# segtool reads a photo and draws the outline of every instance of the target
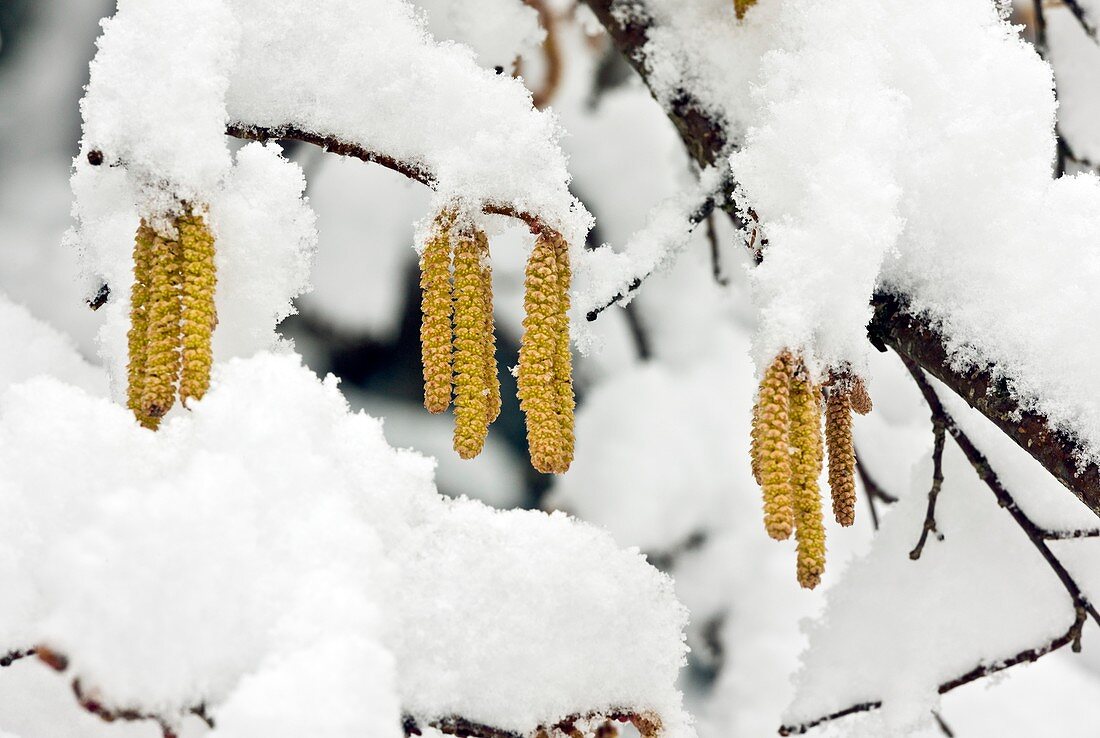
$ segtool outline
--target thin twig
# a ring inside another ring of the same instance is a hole
[[[912,560],[919,559],[930,533],[936,534],[937,540],[943,540],[943,535],[937,528],[935,517],[936,503],[944,481],[943,472],[943,457],[946,435],[944,418],[933,413],[932,420],[934,437],[932,485],[928,494],[927,510],[919,539],[915,547],[910,552],[908,557]]]
[[[11,650],[2,656],[0,656],[0,667],[8,667],[13,663],[24,658],[35,655],[35,649],[31,648],[32,649],[20,650]]]
[[[1089,18],[1085,11],[1077,0],[1063,0],[1063,4],[1069,9],[1087,35],[1095,42],[1100,43],[1100,35],[1096,26]]]
[[[712,211],[705,217],[706,235],[710,245],[710,249],[712,269],[712,274],[715,281],[719,286],[726,286],[729,282],[729,278],[724,275],[721,262],[720,246],[713,211]]]
[[[871,476],[857,447],[855,451],[856,469],[865,492],[870,510],[871,517],[874,530],[879,530],[879,517],[875,501],[892,504],[897,502],[897,497],[890,494]]]
[[[946,738],[955,738],[955,734],[938,711],[933,710],[931,713],[940,730]]]

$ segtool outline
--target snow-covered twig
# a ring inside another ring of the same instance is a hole
[[[624,251],[629,254],[633,251],[644,252],[641,260],[651,265],[626,282],[625,287],[585,312],[588,322],[595,321],[604,310],[633,296],[645,280],[652,275],[663,261],[663,256],[676,250],[713,211],[716,206],[732,191],[732,182],[725,176],[717,189],[708,192],[699,204],[684,217],[679,213],[666,218],[666,208],[675,209],[679,203],[663,203],[651,218],[651,224],[635,235]],[[669,230],[669,221],[675,221],[675,227]]]
[[[1069,644],[1075,652],[1080,650],[1083,627],[1089,616],[1100,626],[1100,614],[1077,582],[1047,545],[1049,531],[1041,528],[1019,507],[1011,494],[1004,486],[984,455],[945,409],[935,390],[916,361],[902,356],[903,362],[917,384],[931,410],[934,427],[941,427],[952,437],[979,477],[995,496],[1000,506],[1008,512],[1058,578],[1071,599],[1075,615],[1066,631],[1049,641],[1023,650],[1006,658],[980,663],[970,670],[939,685],[937,689],[939,694],[944,694],[964,685],[1022,663],[1034,662],[1043,656]],[[797,724],[780,726],[779,734],[785,736],[803,734],[814,727],[855,713],[871,711],[882,707],[882,700],[859,703],[830,714]]]
[[[228,125],[225,133],[236,138],[263,142],[282,139],[299,141],[312,144],[335,154],[357,158],[365,162],[378,164],[432,188],[436,186],[435,175],[419,165],[403,161],[381,152],[373,151],[333,136],[325,136],[290,125],[263,127],[239,122]],[[524,221],[534,233],[544,229],[538,216],[532,213],[517,210],[509,205],[489,202],[484,204],[483,209],[486,213],[512,217]]]

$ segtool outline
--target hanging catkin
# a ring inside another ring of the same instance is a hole
[[[483,448],[487,433],[490,413],[489,402],[490,388],[487,380],[488,350],[486,331],[489,319],[486,314],[484,277],[478,240],[472,233],[459,235],[454,245],[453,320],[453,353],[455,408],[454,448],[463,459],[476,457]]]
[[[182,278],[179,242],[157,233],[154,237],[150,253],[149,274],[145,306],[146,337],[144,349],[145,355],[145,369],[141,382],[141,401],[137,417],[153,429],[174,404],[181,365],[180,342],[180,320],[181,312],[180,293]]]
[[[562,332],[567,330],[568,272],[559,273],[562,261],[558,251],[565,248],[563,240],[555,233],[544,231],[539,235],[527,265],[525,277],[525,308],[524,331],[519,355],[518,394],[526,420],[529,451],[533,466],[543,473],[561,473],[567,470],[572,458],[572,395],[567,343],[563,348]]]
[[[851,526],[854,522],[856,494],[854,478],[855,460],[851,429],[852,424],[850,395],[846,387],[834,384],[829,390],[826,402],[825,423],[825,435],[828,454],[828,475],[834,515],[837,522],[843,526]]]
[[[143,218],[136,233],[133,255],[133,268],[134,280],[131,290],[130,311],[131,323],[128,333],[128,372],[127,405],[141,424],[149,428],[156,428],[157,421],[145,414],[143,401],[144,383],[147,360],[146,348],[148,325],[147,307],[153,249],[156,235],[152,227]]]
[[[850,403],[853,411],[860,415],[866,415],[871,412],[873,405],[862,377],[856,376],[850,379]]]
[[[424,405],[430,413],[443,413],[450,404],[452,392],[452,306],[450,266],[451,260],[451,230],[454,214],[444,213],[437,217],[433,232],[424,247],[420,261],[421,275],[420,285],[422,292],[421,309],[422,315],[421,332],[422,363],[424,383]]]
[[[760,385],[752,436],[756,441],[753,445],[753,466],[758,472],[764,500],[764,522],[768,535],[777,540],[784,540],[790,536],[795,522],[792,494],[792,477],[790,444],[791,422],[790,413],[790,388],[793,360],[789,352],[784,351],[777,355],[766,371]]]
[[[182,270],[181,313],[182,363],[179,391],[180,400],[186,406],[189,399],[201,399],[209,387],[212,358],[212,335],[217,321],[215,303],[216,272],[215,267],[215,240],[202,215],[188,209],[177,220]]]
[[[825,535],[818,479],[822,466],[821,411],[819,401],[820,391],[804,374],[805,370],[801,368],[792,378],[790,385],[790,437],[792,449],[792,485],[794,489],[797,548],[797,580],[802,587],[812,589],[819,584],[825,567]]]
[[[484,331],[485,379],[488,389],[487,415],[490,425],[499,416],[501,408],[501,398],[496,353],[492,277],[488,239],[482,229],[476,229],[476,235],[481,271],[482,297],[484,305],[485,324]]]
[[[571,283],[571,272],[568,245],[560,235],[553,233],[557,273],[559,307],[556,318],[558,322],[556,329],[557,347],[555,359],[555,382],[559,401],[558,410],[561,429],[561,456],[559,464],[562,472],[568,469],[573,460],[575,443],[575,400],[572,381],[572,364],[568,312],[570,308],[569,290]]]

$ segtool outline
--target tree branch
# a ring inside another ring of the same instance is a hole
[[[329,135],[323,135],[288,124],[274,127],[261,127],[242,122],[236,122],[227,125],[226,134],[240,139],[264,142],[271,140],[293,140],[316,145],[328,152],[359,159],[365,162],[378,164],[434,189],[438,184],[434,174],[420,164],[400,160],[383,153],[374,151]],[[483,205],[483,212],[516,218],[525,222],[534,233],[545,228],[536,214],[519,210],[508,204],[490,202]]]
[[[926,543],[929,533],[934,533],[938,540],[943,540],[943,535],[937,529],[935,518],[936,503],[944,480],[942,468],[945,442],[945,422],[943,416],[933,414],[932,418],[934,438],[932,483],[929,493],[926,514],[921,533],[917,544],[909,554],[910,560],[918,560]]]
[[[854,449],[855,457],[855,466],[867,498],[874,530],[879,530],[879,518],[876,506],[876,500],[888,504],[896,503],[898,498],[886,492],[884,488],[871,476],[859,452],[858,446]]]

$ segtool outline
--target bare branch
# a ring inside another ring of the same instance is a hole
[[[856,469],[868,500],[873,527],[877,531],[879,527],[879,518],[876,503],[878,501],[888,504],[897,503],[897,497],[887,493],[869,473],[857,447],[855,451]]]
[[[918,560],[926,543],[929,533],[934,533],[938,540],[943,540],[943,534],[937,530],[935,518],[936,503],[944,480],[942,467],[946,433],[944,418],[934,414],[932,418],[934,438],[933,461],[933,474],[931,487],[929,493],[926,514],[921,533],[917,544],[909,554],[910,560]]]
[[[1095,42],[1100,43],[1100,35],[1098,35],[1098,29],[1081,6],[1078,0],[1063,0],[1064,5],[1069,9],[1088,36]]]

